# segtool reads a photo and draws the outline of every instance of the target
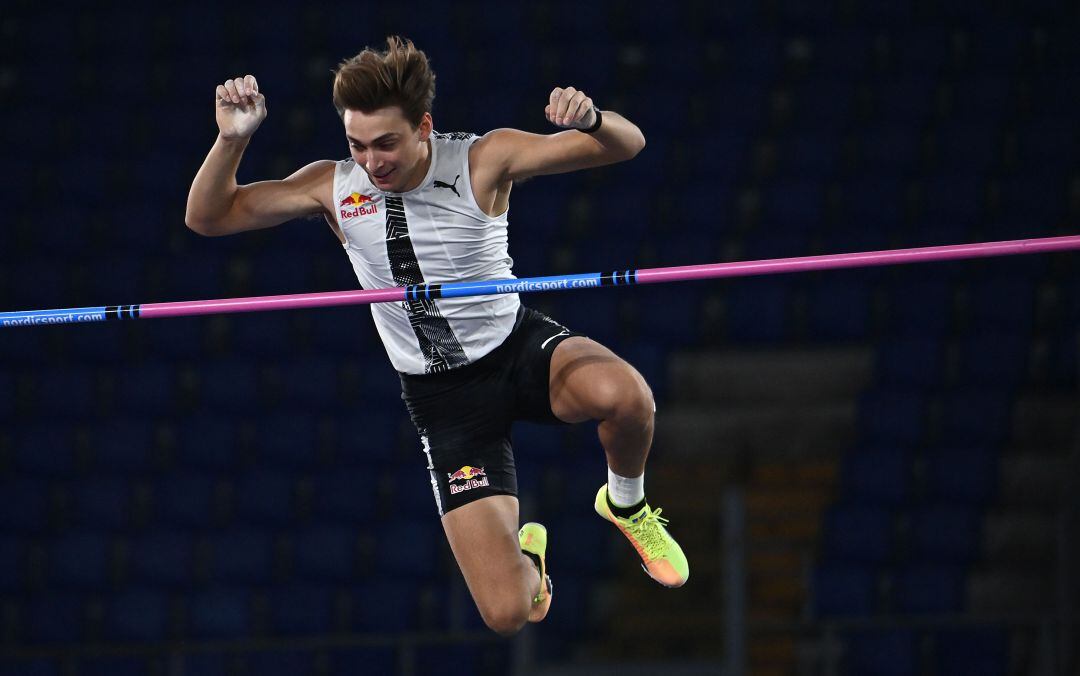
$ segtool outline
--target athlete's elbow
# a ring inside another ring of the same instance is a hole
[[[185,224],[188,229],[202,236],[209,237],[214,237],[222,234],[219,230],[215,228],[212,221],[189,214],[185,214]]]

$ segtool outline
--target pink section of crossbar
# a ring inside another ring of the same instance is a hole
[[[344,291],[256,297],[144,304],[140,307],[140,316],[144,318],[158,318],[222,313],[309,308],[387,302],[404,301],[404,288]]]
[[[637,271],[637,283],[643,284],[702,279],[750,276],[846,268],[855,268],[923,262],[930,262],[1023,254],[1031,254],[1080,249],[1080,235],[903,249],[736,262],[644,269]]]

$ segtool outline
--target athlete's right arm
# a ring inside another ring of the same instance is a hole
[[[298,217],[329,213],[332,200],[334,161],[324,160],[307,165],[285,179],[237,185],[236,172],[244,150],[253,134],[267,114],[265,100],[253,75],[219,84],[216,93],[216,117],[219,128],[219,135],[192,183],[188,198],[185,221],[191,230],[206,236],[219,236],[249,230],[271,227]]]

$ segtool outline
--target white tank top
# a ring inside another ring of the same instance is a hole
[[[390,288],[423,283],[444,283],[493,279],[514,279],[508,254],[507,213],[491,218],[476,205],[469,174],[469,146],[479,138],[469,133],[432,134],[430,143],[431,161],[427,175],[416,189],[402,193],[383,192],[374,186],[363,169],[351,159],[336,162],[334,181],[335,216],[345,239],[344,245],[362,289]],[[404,373],[420,374],[441,372],[471,363],[500,345],[512,330],[520,303],[517,294],[371,304],[372,316],[394,369]]]

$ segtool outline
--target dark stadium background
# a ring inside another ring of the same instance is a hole
[[[0,339],[0,668],[3,676],[330,674],[1077,674],[1078,350],[1080,284],[1075,253],[525,296],[524,301],[611,346],[649,378],[658,398],[657,440],[647,474],[649,493],[686,549],[694,573],[683,590],[662,590],[642,574],[627,543],[591,511],[605,465],[592,428],[521,427],[515,434],[524,517],[548,524],[556,596],[549,619],[506,641],[485,630],[442,539],[417,438],[398,395],[397,381],[364,307],[77,326],[3,329]],[[542,109],[553,86],[574,85],[641,126],[648,145],[634,161],[601,170],[535,179],[514,187],[509,216],[516,275],[529,276],[1076,234],[1080,210],[1080,17],[1075,2],[1029,1],[737,0],[730,2],[180,3],[163,5],[10,1],[0,17],[0,310],[93,306],[356,288],[346,256],[321,220],[226,238],[200,238],[183,225],[187,187],[214,138],[213,87],[228,77],[255,73],[270,108],[239,169],[240,182],[283,177],[310,161],[348,155],[329,92],[333,65],[393,33],[412,38],[430,57],[437,76],[436,130],[484,132],[504,125],[547,134]]]

